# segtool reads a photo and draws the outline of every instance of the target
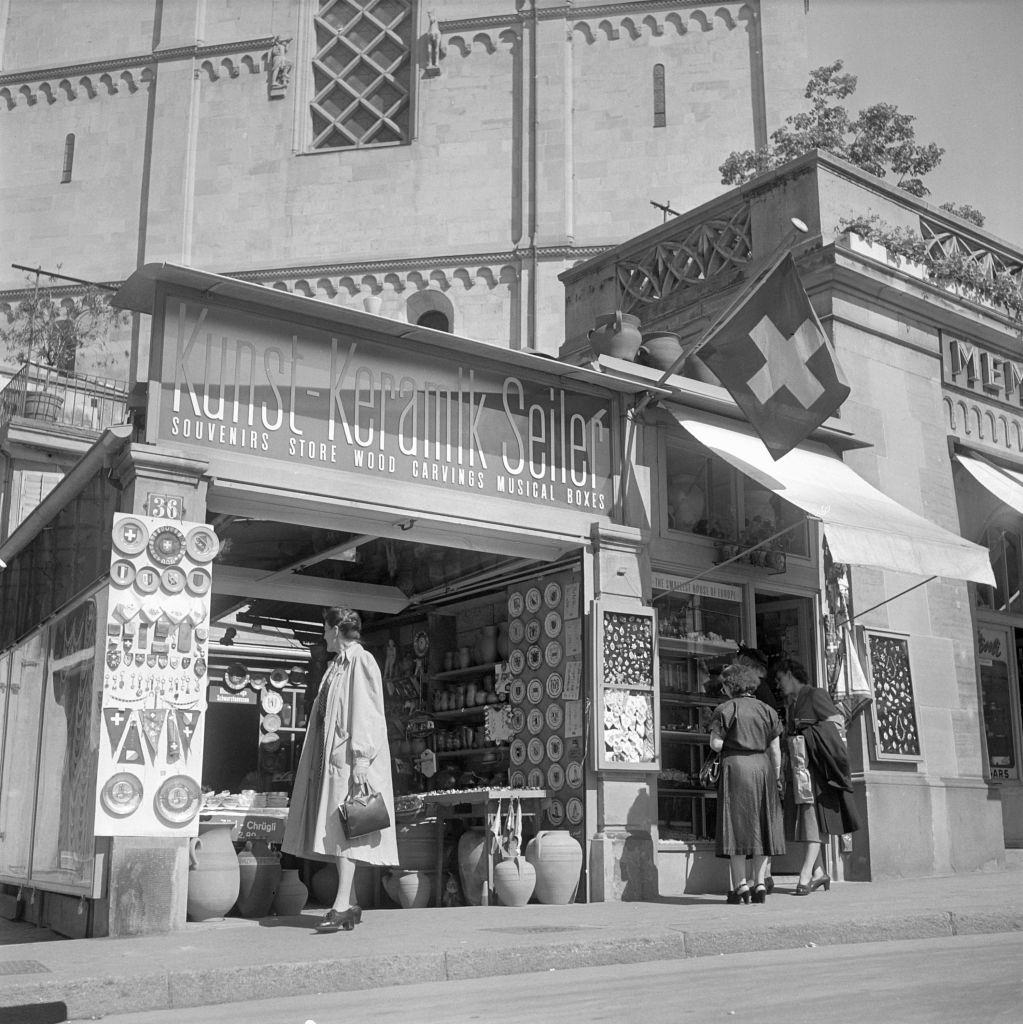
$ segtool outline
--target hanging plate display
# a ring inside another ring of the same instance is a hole
[[[169,826],[178,827],[185,825],[193,819],[198,812],[201,802],[201,791],[197,782],[188,776],[178,775],[167,779],[161,785],[154,796],[154,809],[158,818]]]
[[[237,662],[228,665],[225,674],[225,682],[229,688],[236,691],[245,687],[248,676],[247,670],[243,664]]]
[[[529,621],[525,628],[525,638],[528,644],[535,644],[539,638],[541,633],[541,626],[539,620],[534,619]]]
[[[184,590],[186,583],[186,575],[178,566],[169,566],[162,571],[160,578],[161,587],[166,594],[178,594]]]
[[[278,750],[281,745],[281,740],[279,735],[275,732],[265,732],[260,738],[260,745],[261,751],[268,753],[272,753]]]
[[[542,598],[539,589],[534,587],[528,590],[525,596],[525,608],[531,613],[535,613],[540,609],[542,602]]]
[[[125,559],[118,559],[111,564],[110,574],[112,584],[118,587],[130,587],[134,581],[136,574],[136,568],[133,563]]]
[[[508,636],[510,643],[515,644],[519,644],[522,640],[524,636],[524,627],[521,619],[514,619],[509,623]]]
[[[510,745],[509,750],[509,756],[512,764],[517,766],[523,764],[526,758],[526,743],[521,739],[514,739]]]
[[[519,675],[523,670],[525,666],[525,656],[520,648],[512,651],[508,661],[509,668],[513,675]]]
[[[570,761],[566,767],[566,781],[571,788],[580,788],[583,781],[583,770],[581,762],[575,761]]]
[[[533,768],[529,773],[527,781],[528,787],[532,789],[543,789],[544,781],[544,775],[542,770],[538,768]]]
[[[528,713],[526,725],[531,734],[536,735],[542,731],[544,724],[544,714],[537,708],[532,708]]]
[[[148,547],[150,558],[155,562],[161,565],[177,565],[185,555],[185,535],[178,528],[168,525],[157,527],[152,533],[149,540]]]
[[[185,539],[186,550],[189,557],[192,561],[204,564],[214,560],[219,550],[219,540],[212,528],[202,525],[191,529]]]
[[[543,661],[543,653],[537,644],[528,648],[526,655],[526,663],[529,668],[534,671],[539,668]]]
[[[545,659],[548,665],[553,668],[560,664],[563,656],[563,649],[561,643],[556,640],[552,640],[547,645],[544,654]]]
[[[552,699],[556,699],[560,698],[563,692],[563,678],[559,672],[554,672],[547,678],[546,685],[546,691],[548,696]]]
[[[207,570],[200,568],[192,568],[188,573],[186,579],[186,586],[190,593],[195,596],[202,596],[210,591],[212,583],[212,579],[210,574]]]
[[[530,703],[535,704],[539,704],[543,696],[544,690],[544,685],[540,679],[534,678],[529,681],[527,689],[526,695]]]
[[[565,808],[566,818],[571,825],[577,825],[582,822],[584,811],[582,801],[577,797],[572,797],[566,803]]]
[[[509,783],[511,788],[516,789],[525,788],[527,782],[525,774],[520,770],[516,769],[510,773],[510,778]]]
[[[142,553],[146,548],[149,541],[149,533],[147,527],[138,519],[128,517],[114,523],[112,540],[115,547],[121,552],[127,555],[132,556]]]
[[[283,697],[277,692],[270,690],[265,690],[262,695],[260,703],[265,712],[276,715],[280,713],[284,704]]]
[[[264,716],[262,721],[261,726],[266,733],[277,733],[281,726],[281,719],[279,715],[275,713],[269,713]]]
[[[553,638],[560,636],[562,629],[562,619],[560,614],[556,611],[551,611],[545,616],[544,623],[544,632],[548,637]]]
[[[132,814],[140,806],[143,795],[142,782],[131,772],[120,772],[110,777],[101,789],[100,802],[107,814],[112,817],[123,818]]]
[[[136,590],[145,595],[150,595],[156,592],[160,585],[161,580],[160,575],[153,567],[147,566],[142,566],[137,572],[134,583]]]
[[[560,605],[562,598],[562,588],[558,582],[551,582],[545,588],[543,597],[545,603],[548,608],[556,608]]]
[[[552,764],[547,771],[547,782],[548,788],[555,790],[559,790],[564,786],[565,780],[565,774],[560,764]]]
[[[526,684],[521,678],[513,680],[511,684],[509,696],[511,701],[517,704],[521,704],[526,695]]]
[[[512,732],[517,733],[522,731],[525,725],[525,713],[520,706],[510,710],[510,728]]]
[[[529,740],[527,748],[527,753],[530,763],[537,765],[544,759],[544,744],[539,738],[534,737]]]
[[[548,738],[546,746],[546,751],[548,756],[551,761],[560,761],[564,751],[564,745],[560,736],[554,735]]]
[[[563,709],[561,704],[555,703],[548,706],[546,713],[546,722],[549,728],[553,731],[557,731],[563,723],[564,715]]]
[[[430,643],[429,634],[424,630],[420,630],[415,633],[413,640],[413,648],[414,654],[418,657],[425,657],[429,651]]]
[[[518,618],[522,614],[523,608],[523,595],[519,592],[513,592],[508,599],[508,613],[510,619]]]
[[[558,827],[564,822],[565,816],[565,811],[564,806],[561,800],[556,798],[549,801],[547,807],[547,818],[554,827]]]
[[[277,668],[272,670],[269,676],[269,681],[272,686],[278,689],[285,687],[289,683],[290,679],[288,671],[283,668]]]

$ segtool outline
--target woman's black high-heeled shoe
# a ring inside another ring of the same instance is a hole
[[[753,904],[762,904],[766,903],[767,891],[766,885],[762,884],[757,884],[752,891],[751,900]]]
[[[825,873],[811,880],[808,886],[798,882],[794,894],[798,896],[805,896],[810,894],[818,888],[823,887],[825,891],[830,891],[831,879],[829,875]]]
[[[323,934],[332,933],[342,930],[351,931],[361,920],[362,911],[360,906],[354,906],[344,911],[330,910],[316,926],[316,932]]]
[[[726,903],[731,904],[749,904],[750,900],[750,890],[745,883],[737,888],[729,891],[726,898]]]

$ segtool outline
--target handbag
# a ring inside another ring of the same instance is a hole
[[[391,822],[387,807],[380,793],[369,789],[368,785],[363,783],[348,796],[338,807],[338,811],[345,836],[350,840],[390,827]]]
[[[702,787],[709,788],[716,786],[718,780],[720,765],[719,757],[715,752],[704,762],[700,769],[698,777]]]
[[[788,739],[789,762],[791,771],[794,800],[796,804],[814,804],[814,798],[812,782],[808,767],[805,739],[802,735],[790,735]]]

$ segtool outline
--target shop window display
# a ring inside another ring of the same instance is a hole
[[[696,450],[669,444],[666,455],[667,505],[668,525],[673,530],[733,541],[737,536],[737,520],[733,472],[721,459]]]

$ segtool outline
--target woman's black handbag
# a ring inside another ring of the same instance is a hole
[[[713,788],[717,783],[720,765],[718,756],[715,752],[703,764],[699,772],[699,783],[705,788]]]
[[[353,790],[349,797],[339,805],[338,811],[345,836],[351,840],[390,827],[391,822],[387,807],[380,793],[369,789],[368,785],[362,784],[359,791]]]

